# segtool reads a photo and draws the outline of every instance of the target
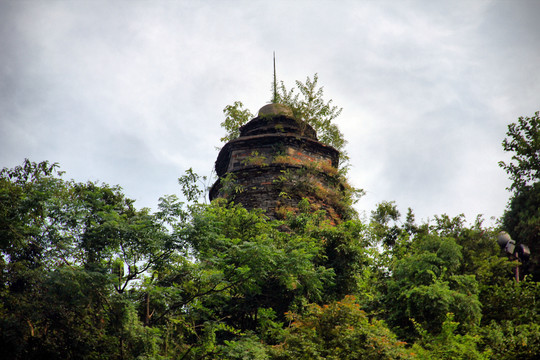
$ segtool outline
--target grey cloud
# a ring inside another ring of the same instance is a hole
[[[349,143],[352,167],[351,181],[369,192],[358,208],[367,212],[380,200],[396,200],[401,207],[412,206],[421,219],[440,212],[497,215],[502,213],[507,197],[506,176],[495,162],[506,155],[499,149],[507,124],[538,109],[539,25],[535,18],[539,5],[535,1],[377,2],[260,2],[76,1],[0,2],[0,126],[0,166],[15,166],[25,159],[58,161],[77,180],[93,179],[120,184],[140,205],[155,206],[158,196],[179,190],[175,180],[188,167],[209,174],[217,155],[223,106],[240,99],[254,113],[270,99],[271,51],[278,51],[278,76],[289,86],[318,71],[327,96],[345,109],[339,121]]]

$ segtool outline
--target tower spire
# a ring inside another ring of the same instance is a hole
[[[273,98],[272,102],[275,103],[279,102],[278,101],[277,96],[277,84],[276,71],[275,52],[274,50],[273,55],[273,71],[274,69],[273,78]]]

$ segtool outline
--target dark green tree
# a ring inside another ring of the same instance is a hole
[[[482,294],[483,310],[484,315],[482,321],[483,325],[479,332],[482,337],[481,342],[484,348],[488,349],[493,353],[492,359],[516,360],[521,359],[536,359],[540,353],[540,305],[537,301],[540,297],[540,283],[533,281],[528,277],[519,282],[509,279],[505,282],[485,288]]]
[[[421,339],[412,347],[412,351],[416,354],[418,359],[423,360],[486,360],[490,359],[491,350],[479,350],[480,337],[469,333],[463,334],[458,334],[458,328],[460,323],[453,321],[454,315],[449,313],[442,325],[440,333],[432,334],[426,331],[418,324],[416,324],[417,331],[421,334]]]
[[[123,359],[154,353],[156,340],[148,329],[144,329],[131,294],[146,272],[159,269],[171,252],[173,241],[161,224],[146,210],[135,210],[132,200],[126,198],[119,187],[63,180],[56,164],[31,162],[26,160],[23,165],[0,171],[0,349],[4,359],[98,358],[103,354]]]
[[[502,144],[505,151],[513,153],[512,160],[509,164],[502,161],[498,163],[508,174],[513,183],[510,188],[512,190],[519,190],[525,186],[530,185],[539,181],[540,177],[540,112],[536,112],[533,117],[519,117],[517,123],[513,123],[508,126],[507,137]]]
[[[387,283],[387,292],[385,296],[385,306],[388,313],[388,321],[395,328],[399,335],[409,339],[414,332],[413,319],[431,334],[440,332],[447,313],[454,313],[461,325],[467,329],[471,329],[478,325],[481,317],[481,305],[478,297],[479,285],[474,275],[460,273],[459,269],[463,260],[462,249],[453,238],[445,238],[430,234],[420,236],[415,239],[408,251],[401,259],[396,260],[392,268],[392,274]]]
[[[512,182],[510,189],[513,193],[502,219],[503,227],[518,243],[526,244],[531,249],[531,260],[523,266],[525,273],[532,273],[537,282],[540,278],[540,117],[538,111],[531,117],[520,117],[517,122],[508,126],[507,138],[503,142],[504,150],[512,153],[512,162],[506,163],[501,161],[499,165],[507,172]]]
[[[535,281],[540,281],[540,181],[530,185],[524,186],[511,197],[507,208],[502,218],[503,228],[519,243],[527,245],[531,252],[531,258],[523,265],[523,272],[532,274]]]

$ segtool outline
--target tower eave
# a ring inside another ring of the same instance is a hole
[[[289,146],[300,149],[329,158],[333,167],[337,168],[339,164],[339,151],[331,146],[323,144],[318,141],[308,137],[302,136],[292,133],[275,133],[273,134],[263,134],[240,137],[229,142],[219,152],[215,165],[216,174],[220,177],[230,170],[230,166],[232,152],[236,150],[251,150],[255,151],[261,147],[274,146]]]

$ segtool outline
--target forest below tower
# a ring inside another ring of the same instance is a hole
[[[540,354],[540,300],[540,117],[538,112],[509,124],[503,148],[514,156],[510,162],[499,163],[512,180],[511,195],[506,211],[496,226],[486,226],[482,218],[468,219],[438,214],[430,222],[416,222],[412,208],[403,217],[392,200],[380,203],[366,220],[355,214],[353,203],[361,200],[362,190],[350,188],[340,194],[345,215],[331,222],[325,209],[315,207],[311,198],[298,198],[295,207],[281,209],[279,217],[267,217],[263,209],[247,208],[225,196],[206,202],[207,180],[189,169],[179,180],[182,196],[162,196],[157,211],[138,208],[119,186],[65,179],[58,163],[25,161],[20,166],[0,171],[0,358],[5,359],[523,359],[536,359]],[[320,141],[340,151],[344,149],[344,138],[332,121],[341,110],[323,99],[316,76],[290,90],[281,85],[276,101],[290,107],[295,117],[307,122],[316,131]],[[239,137],[238,129],[253,117],[239,102],[225,108],[226,143]],[[500,231],[506,231],[516,242],[530,249],[530,258],[498,246]],[[347,157],[344,152],[335,174],[346,181]],[[232,192],[243,192],[233,178],[224,183]]]

